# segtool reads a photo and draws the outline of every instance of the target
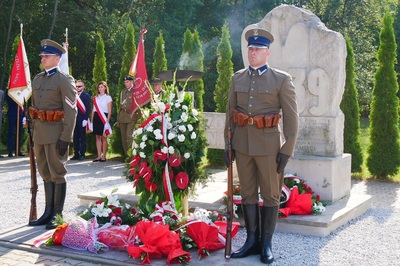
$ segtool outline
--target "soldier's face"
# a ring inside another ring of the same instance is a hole
[[[60,56],[54,55],[48,55],[44,54],[39,56],[41,56],[41,62],[44,68],[46,69],[50,69],[54,67],[58,66],[58,65],[60,61]]]
[[[133,83],[135,83],[131,80],[125,80],[124,83],[126,88],[129,89],[133,87]]]
[[[270,54],[270,52],[269,48],[268,48],[248,47],[248,59],[251,66],[255,68],[261,67],[267,63],[267,60]]]

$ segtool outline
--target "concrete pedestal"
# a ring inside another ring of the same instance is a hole
[[[294,174],[304,179],[306,182],[313,190],[316,194],[320,195],[321,199],[330,202],[334,202],[344,197],[349,195],[351,187],[351,154],[344,154],[337,157],[328,157],[312,156],[296,155],[290,159],[284,172]]]

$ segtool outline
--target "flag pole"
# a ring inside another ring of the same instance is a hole
[[[18,157],[19,155],[19,133],[21,129],[20,128],[20,107],[18,103],[17,111],[16,130],[16,134],[15,138],[16,142],[15,147],[15,156]],[[22,38],[23,30],[23,25],[21,22],[20,27],[20,39]]]

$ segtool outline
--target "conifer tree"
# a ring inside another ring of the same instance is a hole
[[[97,33],[98,37],[98,41],[96,43],[96,53],[94,58],[93,77],[93,81],[94,83],[89,94],[93,96],[93,97],[97,95],[97,84],[101,81],[105,81],[107,82],[106,59],[105,52],[105,47],[103,39],[101,33]],[[88,134],[87,137],[87,148],[88,152],[92,153],[96,153],[96,147],[95,138],[94,134]],[[111,95],[111,90],[110,93]]]
[[[162,71],[167,70],[167,61],[165,51],[165,42],[163,38],[162,32],[160,31],[158,36],[155,41],[155,48],[153,56],[154,62],[153,60],[152,69],[152,77],[153,79],[157,76],[158,72]]]
[[[184,34],[184,40],[182,46],[182,52],[180,60],[180,69],[185,70],[189,70],[193,68],[193,65],[190,65],[194,62],[191,62],[190,54],[192,54],[193,42],[193,36],[190,30],[188,29],[187,28]]]
[[[220,42],[217,48],[217,66],[216,66],[218,74],[217,82],[215,86],[214,95],[214,99],[216,103],[216,112],[224,113],[227,111],[229,90],[230,89],[232,74],[233,76],[233,68],[232,55],[233,53],[230,42],[230,35],[228,26],[226,22],[222,29],[222,34]],[[207,149],[207,158],[210,165],[223,165],[223,150],[219,149]]]
[[[393,18],[388,12],[383,19],[383,27],[380,33],[380,46],[377,54],[378,68],[375,74],[375,81],[373,90],[370,119],[370,145],[368,149],[367,167],[372,175],[379,178],[386,178],[397,173],[400,162],[400,154],[398,120],[398,107],[399,103],[396,94],[398,90],[398,85],[394,68],[396,61],[396,52],[397,46],[395,40],[393,25]]]
[[[204,55],[202,50],[202,46],[198,30],[196,29],[193,34],[193,50],[192,48],[193,54],[192,56],[193,60],[193,69],[190,70],[200,71],[203,72],[204,70]],[[199,78],[199,79],[191,82],[191,85],[194,92],[194,101],[196,109],[203,111],[204,109],[203,97],[204,93],[204,82],[202,78]]]
[[[92,90],[93,88],[91,95],[97,95],[97,84],[101,81],[105,81],[107,82],[106,59],[105,52],[105,47],[103,39],[101,33],[97,33],[98,37],[99,38],[96,44],[96,53],[94,59],[93,76],[93,80],[94,84]]]
[[[352,45],[349,38],[346,37],[347,52],[346,65],[346,79],[344,92],[340,107],[343,112],[345,117],[344,128],[344,152],[350,153],[352,157],[351,162],[351,172],[360,172],[363,160],[363,158],[360,141],[360,117],[358,101],[358,93],[355,84],[354,59],[354,53]]]
[[[120,97],[119,96],[121,92],[125,87],[124,82],[124,77],[129,74],[129,70],[134,59],[136,52],[136,46],[134,36],[134,28],[131,22],[129,21],[126,28],[126,32],[125,39],[123,47],[125,53],[122,59],[121,69],[118,82],[118,89],[113,99],[115,99],[115,103],[113,105],[114,109],[113,113],[117,115],[118,109],[119,111]],[[124,152],[120,135],[120,130],[118,126],[113,126],[113,135],[117,137],[112,138],[111,142],[111,146],[114,153],[120,154],[122,157],[124,154]]]

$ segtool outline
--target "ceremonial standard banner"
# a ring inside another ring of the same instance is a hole
[[[32,93],[30,72],[29,65],[22,36],[21,35],[17,50],[10,77],[9,81],[8,94],[18,105],[23,106],[24,102],[28,100]]]
[[[143,39],[144,35],[147,31],[146,29],[142,29],[141,36],[138,45],[138,47],[134,61],[132,63],[129,73],[131,75],[135,78],[131,109],[131,113],[135,112],[139,107],[144,105],[150,101],[151,97],[149,89],[147,86],[148,82],[148,77],[145,63],[144,50],[144,41]]]

